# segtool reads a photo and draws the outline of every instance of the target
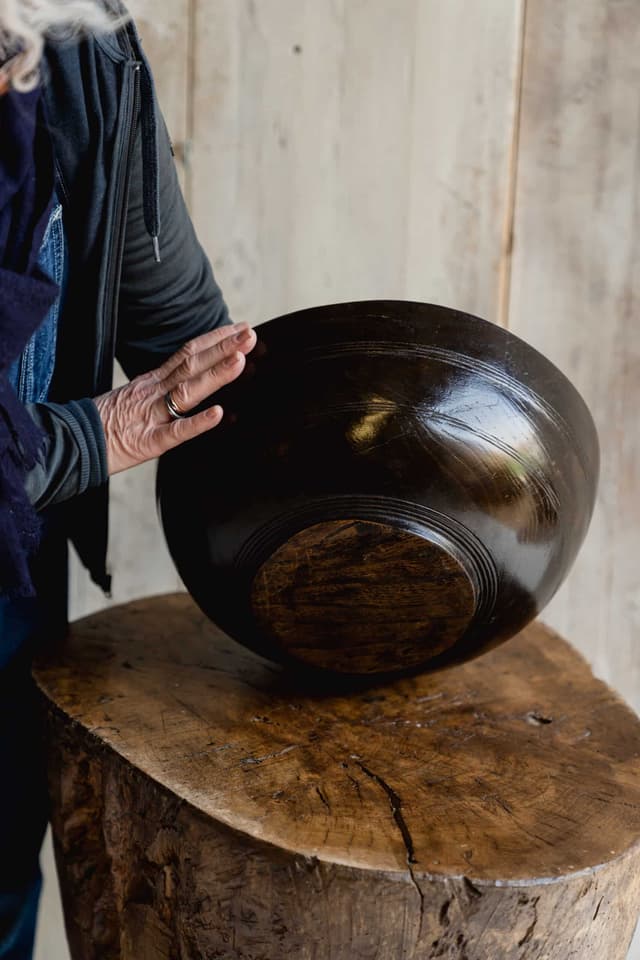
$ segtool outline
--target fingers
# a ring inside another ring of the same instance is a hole
[[[207,368],[204,372],[187,380],[183,380],[170,389],[172,401],[181,413],[187,413],[224,386],[237,378],[245,367],[246,360],[243,353],[236,351],[219,362],[215,366]]]
[[[182,381],[191,379],[237,351],[248,353],[255,346],[256,336],[247,324],[235,324],[218,328],[188,342],[155,372],[157,379],[162,381],[165,391],[172,388]]]
[[[245,367],[245,358],[256,345],[256,334],[247,324],[241,323],[218,328],[189,342],[160,367],[128,385],[123,403],[142,405],[150,412],[146,415],[139,411],[135,414],[136,434],[114,467],[112,473],[158,455],[220,424],[223,413],[219,405],[185,418],[172,420],[164,398],[169,392],[174,406],[182,414],[188,414],[214,393],[237,378]]]
[[[187,342],[160,367],[155,371],[159,379],[166,379],[180,364],[185,362],[189,357],[194,356],[203,349],[207,349],[242,332],[247,328],[246,324],[239,323],[219,327]]]
[[[166,452],[195,437],[219,425],[223,417],[223,411],[221,406],[217,405],[186,419],[174,421],[158,429],[158,444],[162,452]]]
[[[217,405],[191,416],[173,420],[165,402],[166,394],[171,390],[171,399],[179,412],[187,414],[218,390],[237,378],[245,367],[245,357],[256,345],[256,334],[245,324],[238,324],[213,331],[193,340],[161,367],[135,378],[131,382],[94,399],[103,427],[110,475],[157,457],[168,450],[216,426],[222,420],[222,409]]]

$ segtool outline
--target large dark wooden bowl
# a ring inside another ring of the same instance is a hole
[[[170,551],[185,585],[205,613],[235,639],[272,659],[350,674],[393,673],[471,657],[516,633],[542,609],[563,581],[584,538],[593,508],[598,474],[598,436],[586,405],[566,377],[542,355],[507,331],[481,319],[443,307],[403,301],[365,301],[306,309],[260,325],[254,368],[217,396],[227,414],[220,428],[162,457],[158,474],[159,507]]]

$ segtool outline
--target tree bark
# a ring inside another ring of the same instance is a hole
[[[448,958],[463,960],[624,960],[640,907],[640,721],[562,639],[537,622],[507,643],[471,662],[384,683],[336,681],[329,687],[279,668],[232,642],[205,619],[187,595],[152,598],[104,611],[74,625],[69,640],[35,668],[47,712],[54,838],[73,960],[281,960],[378,960]]]

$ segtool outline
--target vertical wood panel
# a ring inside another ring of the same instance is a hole
[[[183,188],[186,180],[185,161],[189,136],[190,64],[189,60],[191,39],[190,30],[190,0],[135,0],[134,9],[136,22],[143,46],[152,66],[158,97],[174,146],[176,161]]]
[[[412,299],[440,302],[498,321],[500,268],[506,253],[504,232],[510,204],[511,150],[518,92],[523,1],[476,3],[460,0],[422,3],[418,1],[419,16],[417,25],[409,198],[406,295]]]
[[[640,567],[638,560],[640,509],[640,428],[637,420],[640,403],[640,58],[640,4],[633,0],[535,0],[528,4],[519,162],[518,166],[510,327],[554,360],[579,387],[595,416],[602,444],[602,474],[597,506],[589,537],[568,580],[544,615],[589,657],[598,673],[612,683],[636,707],[640,706]]]
[[[259,3],[254,0],[197,0],[193,164],[194,213],[198,230],[210,254],[235,318],[255,323],[288,310],[329,301],[378,297],[412,297],[448,303],[495,316],[518,56],[521,0],[494,0],[487,6],[458,0],[269,0]]]
[[[73,556],[70,573],[70,613],[72,620],[112,603],[119,603],[131,598],[179,589],[181,584],[167,550],[155,507],[155,464],[151,463],[114,477],[111,484],[111,529],[109,559],[114,576],[112,601],[108,601],[99,589],[90,582],[88,575]],[[187,141],[188,94],[189,0],[135,0],[136,21],[145,50],[153,68],[159,99],[171,135],[177,147],[179,173],[184,185],[186,172],[181,157],[180,145]],[[124,382],[121,373],[118,382]]]

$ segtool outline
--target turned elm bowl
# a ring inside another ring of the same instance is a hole
[[[259,342],[249,370],[216,397],[227,413],[222,426],[162,457],[158,473],[158,504],[170,552],[185,585],[204,612],[233,638],[271,659],[347,674],[384,674],[430,667],[474,656],[517,632],[541,610],[563,581],[585,536],[593,508],[598,474],[598,441],[591,415],[577,390],[553,364],[521,339],[482,319],[440,306],[401,301],[367,301],[315,307],[275,319],[257,328]]]

